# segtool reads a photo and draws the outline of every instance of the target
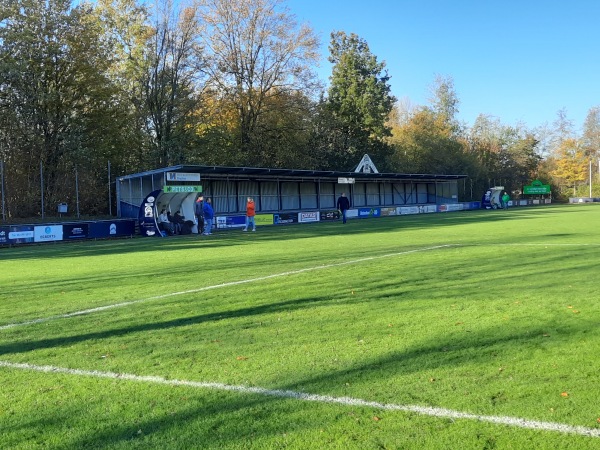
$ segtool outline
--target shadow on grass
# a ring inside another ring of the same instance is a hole
[[[159,322],[146,323],[133,326],[94,332],[84,334],[33,341],[29,340],[0,345],[0,355],[14,354],[43,349],[61,347],[92,340],[98,340],[126,335],[132,333],[137,333],[150,331],[163,330],[215,321],[244,317],[248,317],[279,312],[286,312],[321,303],[331,301],[331,297],[321,297],[290,300],[282,302],[244,308],[232,311],[223,311]]]

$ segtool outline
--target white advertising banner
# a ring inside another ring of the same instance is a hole
[[[198,173],[193,173],[171,172],[167,172],[167,180],[170,181],[184,181],[197,182],[201,180],[200,174]]]
[[[34,242],[40,242],[61,241],[63,238],[63,225],[47,225],[45,226],[34,226]]]
[[[318,222],[320,219],[320,214],[317,210],[316,212],[302,212],[298,213],[298,222],[301,223],[314,222]]]

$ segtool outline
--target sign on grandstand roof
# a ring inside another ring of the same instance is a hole
[[[358,165],[355,170],[356,173],[362,172],[363,173],[379,173],[377,169],[368,154],[365,154]]]

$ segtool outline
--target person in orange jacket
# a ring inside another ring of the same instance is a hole
[[[246,221],[245,228],[242,230],[245,232],[247,231],[251,224],[252,228],[253,233],[254,232],[256,231],[255,218],[255,204],[254,200],[250,197],[247,198],[246,213]]]

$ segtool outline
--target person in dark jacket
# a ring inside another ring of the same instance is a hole
[[[349,200],[344,192],[342,192],[341,196],[338,198],[337,203],[337,209],[341,212],[344,225],[346,222],[346,211],[350,208],[350,204]]]
[[[203,210],[203,215],[205,224],[205,228],[204,235],[212,235],[212,227],[213,223],[214,213],[211,203],[211,198],[209,197],[204,201]]]

